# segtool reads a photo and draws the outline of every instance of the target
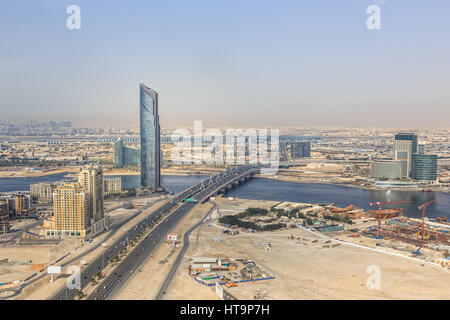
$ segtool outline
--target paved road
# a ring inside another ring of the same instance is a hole
[[[256,166],[239,166],[214,176],[187,189],[178,194],[170,201],[153,212],[145,219],[137,224],[124,235],[117,240],[99,257],[81,272],[81,287],[84,288],[88,283],[98,272],[103,270],[107,264],[109,259],[111,259],[118,255],[121,251],[127,248],[129,241],[144,233],[147,227],[152,225],[165,214],[170,213],[170,215],[164,217],[164,221],[168,218],[170,222],[163,222],[154,229],[141,241],[130,252],[108,276],[101,282],[96,290],[87,299],[100,300],[110,299],[123,285],[133,273],[137,270],[140,265],[148,259],[152,251],[164,241],[167,234],[185,214],[195,206],[196,202],[181,202],[187,198],[192,198],[200,202],[204,201],[214,192],[238,177],[249,174],[254,173],[260,169]],[[72,299],[75,297],[77,290],[73,289],[64,288],[52,298],[57,300]]]
[[[217,206],[217,204],[215,204],[202,219],[187,231],[184,235],[184,243],[182,249],[179,254],[164,282],[156,297],[156,300],[161,300],[166,292],[166,291],[174,276],[184,256],[189,246],[189,237],[192,232],[193,231],[206,221],[207,218],[213,211]]]

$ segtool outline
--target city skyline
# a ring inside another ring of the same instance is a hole
[[[399,1],[388,1],[380,4],[382,12],[382,30],[371,31],[366,28],[366,8],[375,1],[361,1],[307,3],[288,1],[280,5],[265,1],[210,3],[199,1],[191,3],[155,4],[139,1],[134,4],[79,1],[82,23],[80,30],[68,30],[65,25],[67,7],[71,1],[52,2],[48,1],[1,4],[0,19],[5,47],[0,64],[0,109],[3,119],[19,120],[23,117],[65,119],[69,118],[79,126],[137,126],[139,115],[135,107],[139,103],[135,94],[135,85],[144,81],[164,96],[160,103],[164,107],[161,115],[163,127],[189,126],[198,119],[211,126],[281,126],[400,127],[404,128],[446,126],[450,115],[448,86],[450,69],[446,62],[450,51],[445,32],[450,23],[444,16],[450,4],[444,1],[426,2],[409,2],[407,7]],[[155,13],[147,20],[147,12]]]
[[[279,318],[275,300],[313,301],[448,300],[450,284],[450,149],[450,41],[450,0],[395,0],[262,0],[194,1],[26,0],[0,2],[0,241],[0,300],[101,301],[155,300],[156,310],[172,318]],[[158,304],[161,300],[174,302],[174,308]]]

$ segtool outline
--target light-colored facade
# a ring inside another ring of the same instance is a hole
[[[55,229],[50,230],[46,230],[46,235],[53,237],[67,237],[71,236],[76,237],[83,237],[87,236],[90,223],[88,207],[88,196],[81,185],[77,183],[67,183],[57,188],[53,195],[53,206]]]
[[[389,179],[397,179],[402,177],[402,162],[400,161],[374,161],[372,162],[371,173],[371,177],[373,178],[380,179],[384,178]]]
[[[47,182],[40,182],[42,183],[32,184],[30,186],[30,193],[37,201],[37,203],[42,204],[51,203],[53,198],[53,193],[55,190],[57,186],[56,184]]]
[[[414,153],[413,148],[413,142],[408,140],[395,140],[394,145],[394,159],[401,162],[402,172],[402,177],[408,177],[410,176],[411,168],[411,164],[412,154]]]
[[[122,191],[122,181],[121,177],[115,177],[117,178],[104,179],[104,195],[107,196],[107,195],[120,194]]]
[[[140,85],[140,132],[141,154],[141,186],[154,190],[160,189],[160,171],[161,163],[160,140],[160,130],[158,110],[158,96],[157,92],[141,83]]]
[[[103,189],[104,185],[103,178],[103,169],[99,166],[90,165],[90,166],[81,168],[78,178],[79,183],[85,191],[87,195],[88,199],[88,208],[90,223],[92,225],[98,221],[104,218],[104,200]]]

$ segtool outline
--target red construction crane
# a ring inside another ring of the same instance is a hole
[[[403,203],[409,203],[412,201],[385,201],[381,202],[372,202],[368,204],[371,206],[377,205],[379,206],[378,223],[378,236],[380,235],[381,229],[381,215],[382,205],[385,204]]]
[[[424,239],[425,231],[424,225],[425,223],[425,213],[426,207],[432,203],[433,203],[437,200],[432,200],[418,207],[419,210],[422,210],[422,240]]]

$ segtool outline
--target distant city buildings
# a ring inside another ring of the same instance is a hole
[[[115,142],[114,147],[114,167],[121,168],[129,166],[139,166],[141,161],[141,154],[140,149],[133,148],[124,146],[124,142],[121,138]]]
[[[398,133],[395,135],[394,148],[394,161],[373,161],[372,164],[371,177],[379,179],[393,179],[408,178],[427,183],[437,181],[437,155],[429,154],[425,154],[425,144],[418,144],[417,134],[411,133]]]
[[[280,142],[279,147],[280,145],[280,161],[293,161],[302,158],[309,158],[311,155],[311,141],[287,141],[285,140]]]
[[[160,180],[161,159],[160,140],[160,130],[158,108],[158,96],[157,92],[141,83],[140,85],[140,131],[141,153],[141,186],[148,188],[153,191],[157,190],[161,187]]]
[[[50,132],[55,133],[61,132],[64,133],[70,132],[72,125],[70,121],[41,121],[31,120],[29,121],[11,122],[0,121],[0,135],[6,135],[10,136],[15,135],[48,135]]]
[[[6,210],[10,216],[14,216],[27,215],[35,213],[35,208],[33,207],[31,194],[20,193],[13,193],[2,195],[0,195],[0,200],[5,206]]]

